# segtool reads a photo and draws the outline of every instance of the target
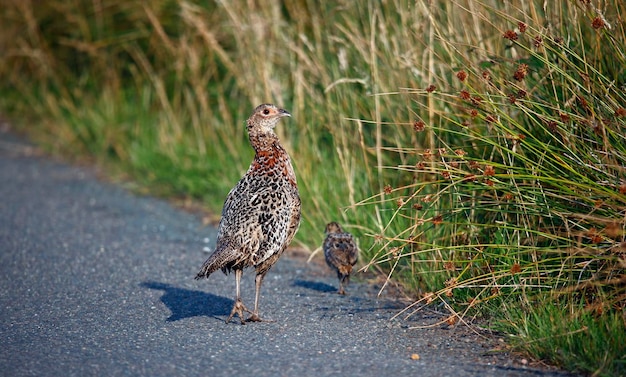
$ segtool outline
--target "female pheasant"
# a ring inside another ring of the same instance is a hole
[[[244,325],[243,311],[251,314],[247,321],[262,321],[258,313],[261,284],[267,272],[278,259],[290,243],[299,227],[301,215],[301,204],[295,174],[288,154],[281,144],[273,129],[282,117],[291,116],[289,112],[270,104],[262,104],[257,107],[247,121],[247,128],[251,145],[255,151],[255,156],[247,172],[229,193],[225,201],[218,229],[216,249],[207,259],[195,279],[208,278],[210,274],[220,269],[226,274],[234,269],[236,282],[236,296],[234,305],[226,323],[237,314]],[[251,311],[244,306],[240,296],[240,281],[244,268],[254,266],[256,273],[254,310]]]
[[[348,285],[353,266],[356,264],[358,257],[358,249],[355,240],[351,234],[343,231],[340,225],[336,222],[331,222],[327,224],[325,231],[326,235],[323,245],[323,249],[327,265],[335,270],[339,279],[340,285],[338,292],[340,294],[345,295],[344,284]]]

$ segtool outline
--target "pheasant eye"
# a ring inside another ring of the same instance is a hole
[[[269,115],[270,111],[269,109],[264,109],[263,112],[264,115]]]

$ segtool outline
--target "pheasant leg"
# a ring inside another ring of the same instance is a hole
[[[273,320],[261,319],[258,314],[259,310],[259,304],[260,292],[263,279],[264,279],[265,273],[262,273],[255,276],[255,301],[254,310],[251,315],[246,321],[253,322],[274,322]]]
[[[346,293],[344,289],[344,282],[346,286],[348,283],[348,276],[344,275],[343,274],[340,278],[339,282],[340,286],[338,292],[338,294],[342,295],[346,295]]]
[[[242,324],[245,324],[243,312],[245,311],[249,313],[253,313],[248,309],[246,308],[242,301],[240,297],[240,281],[243,271],[244,270],[237,269],[235,270],[236,286],[236,298],[235,303],[231,312],[229,316],[226,321],[227,324],[233,317],[236,313],[239,317]]]
[[[343,283],[344,282],[340,281],[340,286],[338,290],[338,294],[343,295],[347,294],[346,293],[343,287]]]

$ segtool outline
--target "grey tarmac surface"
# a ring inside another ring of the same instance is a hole
[[[69,166],[37,153],[35,149],[7,133],[1,133],[0,146],[0,374],[15,376],[179,376],[476,376],[564,376],[568,374],[536,364],[521,365],[519,356],[494,351],[499,342],[482,339],[464,326],[416,330],[408,327],[434,322],[442,315],[428,310],[408,320],[390,320],[403,306],[390,297],[376,297],[378,287],[353,281],[345,298],[336,294],[337,280],[330,270],[319,263],[309,263],[291,252],[282,257],[265,278],[261,301],[261,316],[275,320],[270,323],[253,323],[242,326],[237,320],[225,323],[233,303],[234,275],[213,274],[209,280],[197,281],[193,279],[215,241],[215,229],[203,226],[198,216],[180,210],[161,200],[134,195],[118,185],[102,182],[89,168]],[[254,295],[253,270],[245,272],[242,291],[244,302],[252,306]],[[419,354],[419,360],[412,359],[411,354]]]

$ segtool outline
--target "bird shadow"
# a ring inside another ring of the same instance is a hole
[[[292,285],[294,286],[300,287],[321,292],[337,292],[337,287],[321,282],[312,281],[304,280],[295,280]]]
[[[382,310],[400,310],[406,306],[396,301],[382,300],[374,300],[364,297],[357,296],[350,291],[345,295],[338,294],[338,288],[323,282],[304,280],[295,280],[291,285],[325,293],[332,293],[328,297],[334,300],[335,305],[339,302],[348,303],[354,307],[346,310],[351,313],[367,313],[376,312]],[[317,303],[317,310],[321,312],[334,312],[338,309],[336,305],[327,306],[327,304]]]
[[[227,298],[196,290],[191,290],[172,286],[168,284],[156,282],[144,282],[139,285],[144,288],[164,291],[161,301],[168,307],[172,314],[166,319],[167,323],[187,318],[199,316],[204,316],[215,317],[229,315],[231,309],[234,303],[232,299]]]

